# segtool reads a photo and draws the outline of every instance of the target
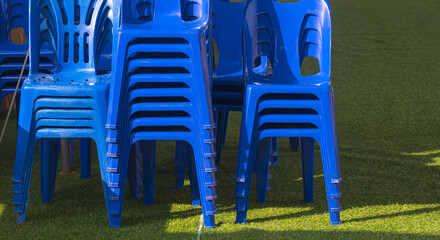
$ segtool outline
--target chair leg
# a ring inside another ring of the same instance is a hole
[[[81,138],[80,141],[80,158],[81,158],[80,162],[81,166],[81,178],[84,179],[90,178],[91,174],[91,170],[90,153],[90,139],[88,138]]]
[[[13,178],[13,194],[14,192],[13,204],[15,204],[14,212],[18,213],[17,219],[17,223],[24,223],[26,220],[28,201],[29,194],[34,152],[35,144],[35,136],[33,131],[29,130],[31,125],[30,120],[26,121],[22,121],[26,123],[21,123],[18,128],[17,139],[17,144],[15,162]],[[23,128],[22,125],[28,125]]]
[[[247,92],[246,94],[244,106],[249,106],[243,109],[240,132],[239,146],[238,155],[236,175],[236,188],[235,192],[236,198],[235,210],[237,210],[235,223],[245,223],[248,208],[250,188],[251,187],[253,172],[255,169],[255,163],[258,140],[256,134],[257,129],[256,128],[257,124],[255,123],[256,119],[255,117],[257,109],[257,103],[255,97],[251,93],[253,92]]]
[[[222,134],[221,149],[223,149],[225,147],[226,141],[227,128],[229,113],[229,111],[224,111],[221,113],[223,113],[222,130]]]
[[[204,224],[207,229],[215,228],[215,214],[217,213],[215,200],[217,199],[215,188],[216,184],[215,175],[216,168],[215,167],[215,160],[214,158],[215,154],[213,154],[215,147],[212,143],[207,145],[203,136],[208,138],[211,135],[208,130],[204,130],[205,134],[201,135],[196,135],[192,147],[194,151],[195,167],[196,167],[197,177],[204,220]]]
[[[42,200],[43,204],[52,201],[54,192],[55,182],[56,177],[57,173],[57,169],[59,146],[59,139],[48,138],[44,139],[40,139],[40,185]]]
[[[307,137],[300,138],[301,144],[302,166],[303,178],[304,200],[308,203],[312,203],[313,201],[313,197],[314,175],[314,151],[315,139]]]
[[[257,107],[257,103],[254,96],[252,96],[252,91],[247,90],[245,96],[245,101],[243,105],[248,107],[243,108],[241,122],[239,144],[235,182],[236,180],[236,185],[234,194],[236,197],[236,201],[234,209],[237,211],[235,223],[245,223],[248,207],[250,187],[252,180],[252,176],[255,169],[255,161],[257,146],[257,140],[255,136],[256,128],[256,124],[254,124]]]
[[[131,147],[130,152],[128,167],[128,171],[127,176],[129,184],[130,194],[132,198],[140,199],[142,196],[141,187],[142,183],[141,176],[141,153],[137,154],[137,151],[141,151],[139,142],[137,142]]]
[[[187,143],[184,141],[178,140],[177,142],[176,140],[175,159],[175,168],[174,175],[176,179],[175,188],[178,189],[183,189],[184,185],[184,181],[185,179],[187,162],[188,160],[186,156],[188,156],[188,150]]]
[[[290,137],[289,139],[289,143],[291,151],[298,152],[298,146],[300,145],[299,142],[299,138],[297,137]]]
[[[278,166],[278,138],[274,137],[272,139],[271,137],[270,153],[270,157],[271,157],[270,161],[270,165],[273,166]]]
[[[216,141],[215,146],[215,150],[217,154],[215,158],[215,162],[217,166],[218,165],[221,163],[221,158],[220,160],[222,147],[223,138],[222,140],[223,134],[223,118],[224,116],[222,111],[216,111],[215,114],[215,118],[217,127],[215,131],[215,135]]]
[[[322,139],[320,143],[326,189],[331,224],[335,225],[337,224],[341,224],[340,215],[341,208],[340,201],[341,193],[340,188],[340,184],[342,181],[340,172],[338,147],[336,131],[336,124],[332,89],[330,89],[328,95],[326,94],[320,98],[324,107],[322,116],[325,127],[322,134]]]
[[[191,145],[186,142],[185,142],[187,150],[186,150],[188,162],[189,175],[190,181],[191,196],[192,206],[200,206],[201,204],[199,189],[197,178],[196,166],[195,163],[194,152],[192,148],[191,149]]]
[[[144,205],[152,205],[154,201],[154,193],[155,167],[156,159],[155,161],[156,155],[156,141],[141,141],[141,148],[143,160],[144,182]]]
[[[245,223],[246,219],[249,202],[250,189],[251,187],[253,173],[253,169],[255,169],[255,163],[257,147],[257,140],[250,136],[251,140],[251,144],[248,144],[248,148],[245,147],[240,150],[241,154],[239,153],[242,159],[239,159],[240,167],[244,169],[246,173],[245,176],[245,180],[242,182],[240,182],[243,187],[240,187],[239,190],[242,194],[242,196],[237,196],[235,210],[236,208],[237,212],[235,223]],[[247,156],[246,152],[249,152],[249,155]],[[248,165],[245,168],[244,165]],[[267,177],[267,175],[264,176]]]
[[[21,95],[17,94],[15,99],[16,109],[16,119],[17,127],[19,122],[19,118],[20,102],[20,96]]]
[[[75,139],[71,138],[69,138],[69,147],[70,155],[71,165],[74,166],[74,156],[75,154],[74,149],[74,145]]]
[[[322,159],[323,163],[324,175],[326,189],[328,206],[329,208],[329,212],[331,224],[334,225],[341,224],[340,215],[341,208],[340,203],[340,196],[341,198],[340,188],[339,184],[340,180],[331,178],[332,168],[331,164],[335,161],[335,155],[330,155],[330,151],[328,149],[328,144],[327,146],[323,144],[321,148]],[[334,145],[330,143],[329,145]]]
[[[114,152],[107,153],[106,148],[108,146],[109,151],[116,148],[114,143],[106,143],[95,140],[98,150],[99,163],[107,210],[109,225],[112,228],[116,228],[120,226],[123,201],[124,197],[125,184],[127,175],[129,148],[132,146],[126,142],[128,141],[121,141],[125,144],[120,144],[121,151],[118,151],[118,158],[113,156]]]
[[[256,157],[257,181],[257,188],[258,202],[262,203],[266,202],[266,194],[268,185],[269,169],[269,159],[272,156],[268,157],[271,149],[271,145],[273,142],[273,138],[266,138],[261,140],[258,144]]]

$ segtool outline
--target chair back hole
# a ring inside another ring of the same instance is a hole
[[[13,29],[10,32],[9,36],[9,40],[11,43],[18,44],[22,45],[26,43],[26,35],[23,27],[17,27]]]
[[[265,76],[269,76],[273,75],[273,71],[272,64],[270,60],[271,59],[266,56],[259,56],[255,58],[253,64],[253,72],[260,75]]]
[[[214,60],[214,64],[213,69],[217,69],[219,61],[219,54],[220,54],[219,50],[218,45],[215,39],[213,37],[213,46]]]
[[[320,68],[318,59],[314,57],[306,56],[303,60],[302,64],[301,65],[300,72],[302,76],[311,76],[320,73]]]
[[[202,5],[201,0],[181,0],[181,17],[184,22],[194,21],[202,17]]]

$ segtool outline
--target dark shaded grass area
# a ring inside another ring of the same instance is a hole
[[[256,188],[252,191],[247,225],[234,225],[234,177],[240,118],[240,113],[231,114],[226,147],[222,154],[222,163],[218,168],[218,228],[208,231],[204,229],[200,238],[213,239],[293,239],[438,239],[440,235],[440,50],[438,43],[440,38],[440,1],[434,0],[417,1],[405,0],[395,1],[373,0],[367,1],[331,0],[333,25],[332,60],[332,81],[335,91],[336,111],[342,175],[342,226],[329,225],[319,150],[317,146],[315,188],[315,203],[309,204],[303,203],[300,153],[290,152],[286,139],[280,139],[280,165],[271,169],[271,189],[268,193],[267,204],[256,203]],[[6,139],[0,146],[0,239],[35,239],[73,238],[192,239],[196,238],[201,209],[190,207],[189,185],[182,190],[174,190],[173,163],[174,142],[160,142],[158,146],[155,206],[144,206],[142,200],[130,199],[127,192],[124,204],[122,227],[118,229],[108,229],[104,199],[96,154],[94,154],[91,179],[82,180],[79,175],[57,177],[55,196],[52,203],[42,205],[39,192],[39,163],[37,151],[34,162],[29,205],[28,222],[20,225],[15,224],[12,202],[12,177],[15,143],[15,119],[11,119]],[[6,111],[0,111],[0,125],[5,120]],[[79,172],[79,149],[75,167]]]

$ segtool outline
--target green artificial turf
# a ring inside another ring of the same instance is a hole
[[[303,202],[300,153],[290,152],[286,138],[280,140],[280,166],[271,168],[271,187],[265,204],[256,203],[256,189],[252,190],[247,224],[234,225],[234,181],[240,114],[234,113],[230,115],[227,141],[217,173],[218,213],[216,219],[218,227],[213,230],[202,229],[201,239],[432,239],[440,239],[440,6],[439,0],[415,1],[411,0],[331,0],[333,25],[332,60],[332,82],[334,86],[342,178],[342,226],[331,226],[329,221],[319,147],[316,154],[315,201],[312,205]],[[158,145],[156,179],[156,197],[154,206],[144,206],[142,200],[131,199],[126,190],[121,229],[109,229],[102,188],[96,155],[94,154],[91,179],[81,180],[79,174],[71,176],[58,176],[53,202],[42,205],[39,190],[39,162],[36,151],[33,169],[27,223],[16,225],[12,202],[12,177],[15,149],[15,119],[11,119],[5,141],[0,146],[0,238],[5,239],[171,239],[196,239],[201,209],[190,205],[189,182],[183,190],[174,189],[173,165],[174,143],[161,141]],[[6,112],[1,111],[0,124],[3,124]],[[79,171],[79,161],[77,156],[75,168]]]

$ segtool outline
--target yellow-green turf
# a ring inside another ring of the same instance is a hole
[[[333,24],[332,61],[332,80],[335,92],[336,109],[342,178],[342,226],[333,226],[329,223],[320,155],[317,146],[315,185],[315,203],[309,204],[303,203],[300,153],[289,151],[286,138],[281,140],[279,166],[271,168],[271,187],[265,204],[257,203],[255,187],[252,191],[247,224],[234,225],[234,181],[240,114],[236,113],[230,115],[227,141],[217,173],[218,213],[216,219],[218,227],[212,230],[202,229],[200,239],[440,239],[440,0],[331,0]],[[83,181],[78,174],[71,176],[58,176],[53,202],[42,205],[39,190],[39,162],[36,151],[32,178],[27,223],[16,225],[12,202],[12,177],[15,149],[15,119],[11,119],[5,140],[0,146],[0,239],[196,239],[201,208],[190,206],[189,182],[182,191],[174,189],[173,165],[174,142],[162,142],[158,144],[155,205],[144,206],[142,200],[131,199],[126,190],[121,229],[109,229],[97,159],[95,152],[92,164],[92,178]],[[77,148],[75,167],[79,172],[79,156]],[[1,111],[0,124],[3,124],[6,112]]]

